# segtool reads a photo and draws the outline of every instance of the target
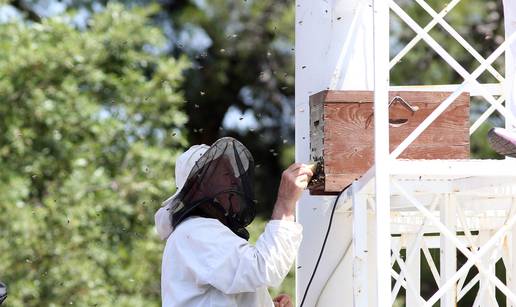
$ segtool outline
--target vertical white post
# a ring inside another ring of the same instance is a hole
[[[390,206],[389,145],[388,105],[389,73],[389,8],[387,0],[374,0],[373,4],[374,70],[374,121],[375,129],[374,133],[375,153],[375,169],[376,177],[375,181],[376,207],[376,229],[377,239],[376,243],[377,253],[376,270],[377,268],[377,301],[379,306],[389,306],[391,301],[391,267],[390,262],[391,251],[390,240],[391,236],[390,229]]]
[[[372,0],[341,0],[329,1],[295,0],[296,21],[295,26],[295,140],[296,161],[305,163],[310,160],[310,119],[309,96],[325,89],[330,85],[335,68],[339,66],[340,74],[337,83],[340,89],[365,90],[373,90],[373,17]],[[347,214],[335,214],[332,232],[336,234],[327,243],[325,255],[325,260],[320,263],[304,302],[303,307],[316,306],[317,301],[321,307],[335,301],[347,306],[352,305],[352,249],[347,248],[352,242],[352,216]],[[296,285],[297,305],[301,302],[315,265],[320,249],[314,247],[320,245],[325,233],[334,198],[325,196],[313,196],[305,192],[300,199],[297,212],[297,219],[303,226],[303,239],[298,254],[296,269]],[[369,269],[369,289],[375,288],[376,274],[371,263]],[[372,264],[376,259],[374,239],[370,238],[369,255]],[[339,65],[341,53],[348,41],[352,52],[347,52],[344,61]],[[375,291],[371,290],[369,294],[369,304],[375,306]],[[351,22],[356,18],[355,31],[351,31]],[[374,224],[370,222],[368,226],[373,237]],[[341,256],[343,261],[336,266]],[[357,7],[363,7],[357,12]]]
[[[508,48],[505,53],[506,62],[506,82],[505,86],[506,92],[506,104],[512,112],[513,115],[516,115],[516,42],[513,42]],[[503,0],[504,10],[505,31],[506,39],[510,37],[516,30],[516,1],[512,0]],[[506,127],[516,132],[516,128],[510,126],[512,125],[516,125],[516,123],[512,123],[506,118]]]
[[[511,247],[510,254],[511,263],[510,268],[511,268],[510,273],[511,274],[507,274],[508,284],[509,287],[513,293],[516,293],[516,227],[512,227],[511,234],[509,237],[511,238],[510,247]],[[512,210],[510,210],[510,214],[516,214],[516,198],[512,198]],[[507,307],[516,307],[516,305],[512,303],[508,298],[507,301]]]
[[[485,275],[480,277],[479,298],[482,293],[482,298],[480,302],[480,306],[495,306],[492,300],[492,296],[494,293],[496,288],[494,286]],[[482,257],[481,263],[488,273],[495,273],[495,263],[492,262],[491,258],[493,251],[491,251]],[[479,246],[481,246],[489,240],[493,233],[488,230],[481,230],[479,233]]]
[[[420,263],[421,259],[420,252],[420,246],[417,241],[417,234],[408,234],[407,237],[407,258],[410,250],[414,249],[413,260],[409,263],[407,265],[408,272],[407,273],[409,277],[408,282],[412,283],[412,286],[417,293],[420,294]],[[421,301],[420,296],[416,296],[412,291],[406,291],[406,307],[412,307],[419,306]],[[419,240],[421,241],[425,239]]]
[[[352,186],[352,209],[353,219],[352,223],[353,235],[353,307],[368,307],[368,274],[367,267],[368,263],[367,256],[367,203],[364,195],[360,195],[355,181]]]
[[[513,260],[514,249],[513,238],[515,238],[515,231],[513,227],[507,234],[505,239],[507,244],[503,244],[502,254],[504,265],[506,269],[506,285],[512,292],[516,293],[515,288],[514,277],[515,279],[514,272],[514,266],[515,264]],[[511,303],[510,297],[506,297],[506,307],[514,307],[515,305]],[[511,216],[512,214],[512,210],[510,210]]]
[[[457,265],[456,258],[457,258],[456,251],[456,246],[441,233],[440,252],[440,270],[441,286],[455,274]],[[456,233],[456,219],[457,215],[456,208],[456,202],[452,199],[450,194],[445,194],[440,207],[440,218],[442,223],[455,235]],[[442,297],[440,307],[451,307],[456,306],[457,286],[456,288],[456,282]]]

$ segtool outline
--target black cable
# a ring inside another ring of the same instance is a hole
[[[323,254],[325,247],[331,228],[335,210],[339,199],[344,191],[347,187],[345,189],[341,190],[336,199],[333,205],[332,211],[331,212],[328,226],[323,243],[321,249],[320,253],[318,257],[317,261],[311,276],[306,288],[301,302],[300,307],[302,307],[304,303],[309,289],[314,277]]]

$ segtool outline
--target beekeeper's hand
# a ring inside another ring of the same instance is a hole
[[[313,175],[311,167],[305,164],[295,163],[288,167],[282,174],[281,180],[276,201],[273,212],[272,219],[281,219],[294,220],[295,206],[301,195],[304,189],[306,189],[308,182]]]
[[[281,294],[276,297],[275,297],[273,301],[275,307],[293,307],[293,304],[291,298],[286,294]]]

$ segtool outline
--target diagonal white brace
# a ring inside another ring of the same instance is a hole
[[[411,247],[412,248],[407,248],[407,258],[406,263],[408,267],[409,267],[419,253],[415,251],[420,248],[420,243],[423,239],[425,226],[428,224],[428,220],[425,218],[421,226],[420,227],[415,240]],[[430,206],[430,210],[433,211],[438,203],[440,199],[440,195],[436,195],[432,201]],[[393,288],[393,298],[395,298],[401,286],[400,282],[398,280]],[[406,271],[400,271],[400,275],[404,277]],[[416,259],[419,261],[419,258]]]
[[[456,30],[452,27],[430,6],[423,0],[414,0],[428,13],[458,42],[481,64],[485,62],[485,59],[477,52],[475,48],[468,43]],[[504,82],[504,77],[500,75],[500,73],[489,64],[486,69],[500,82]]]
[[[460,223],[468,241],[470,246],[471,246],[471,250],[476,251],[478,251],[476,240],[478,237],[477,235],[475,240],[470,230],[463,208],[457,200],[457,211]],[[460,279],[457,286],[457,289],[459,289],[459,292],[462,293],[463,286],[468,274],[464,274]],[[461,296],[459,294],[457,300],[458,301],[459,301]],[[455,195],[454,197],[455,201],[456,201]]]
[[[416,35],[398,54],[390,61],[390,65],[389,69],[391,69],[410,51],[423,37],[417,32]],[[454,0],[449,3],[446,6],[439,14],[439,16],[443,17],[451,11],[461,0]],[[434,19],[427,24],[423,30],[428,34],[432,28],[437,24],[437,19]]]
[[[491,105],[474,123],[470,128],[470,130],[469,134],[472,135],[494,112],[497,108],[493,105]],[[505,95],[501,95],[497,100],[497,104],[502,104],[505,100]]]
[[[400,7],[392,1],[390,1],[392,10],[416,32],[421,33],[423,40],[453,68],[460,76],[466,80],[470,75],[468,71],[458,62],[438,43],[427,33],[426,34],[415,21]],[[513,115],[500,105],[496,105],[496,101],[492,95],[474,78],[471,82],[475,85],[487,101],[496,106],[499,111],[508,119],[512,119]],[[491,63],[485,61],[480,64],[484,65],[486,69]]]
[[[355,10],[356,11],[349,27],[349,32],[343,45],[330,82],[329,89],[334,90],[338,89],[338,82],[341,77],[342,71],[346,58],[349,54],[352,49],[352,43],[353,39],[356,34],[356,29],[359,18],[362,17],[361,13],[364,5],[366,5],[364,1],[359,1]]]
[[[457,298],[457,302],[461,300],[466,293],[467,293],[479,282],[480,278],[480,274],[476,274],[475,277],[474,277],[463,287],[462,288],[458,294]]]
[[[516,40],[516,33],[514,33],[489,56],[486,63],[479,66],[457,89],[434,110],[403,142],[402,141],[395,150],[391,152],[390,157],[392,159],[396,159],[418,136],[440,115],[445,111],[448,107],[463,91],[466,85],[475,79],[478,78],[485,69],[485,64],[490,63],[491,63],[503,53],[509,44]]]
[[[400,278],[399,274],[393,269],[391,267],[391,275],[395,280],[399,280]],[[406,279],[401,278],[401,283],[404,288],[407,288],[407,284],[405,280]]]
[[[424,306],[430,307],[439,300],[442,295],[451,288],[453,284],[474,265],[477,267],[480,273],[488,278],[491,282],[497,286],[500,291],[504,294],[514,303],[516,303],[516,295],[504,284],[495,276],[491,274],[479,263],[481,258],[495,246],[503,237],[516,223],[516,215],[512,216],[507,223],[503,225],[477,253],[473,253],[452,233],[437,219],[429,212],[427,208],[423,205],[415,198],[408,193],[396,182],[392,180],[391,184],[409,201],[421,212],[430,219],[430,220],[440,231],[444,235],[449,238],[468,259],[468,261],[443,285],[440,288],[427,302]]]
[[[439,284],[440,276],[439,272],[431,254],[424,240],[423,239],[422,246],[422,250],[428,265],[430,268],[433,277],[436,284]]]
[[[501,105],[497,104],[493,96],[476,80],[478,76],[474,78],[470,78],[471,76],[466,69],[465,69],[438,43],[416,23],[401,7],[391,0],[390,3],[392,10],[416,32],[421,33],[423,40],[449,64],[464,80],[468,80],[474,84],[482,94],[487,101],[496,107],[499,112],[508,120],[513,121],[514,119],[514,115]],[[484,67],[483,72],[492,62],[487,60],[481,64],[480,67]]]
[[[414,287],[413,283],[409,278],[408,274],[406,274],[407,276],[405,277],[398,275],[398,280],[405,280],[406,282],[406,289],[412,293],[416,298],[417,299],[419,304],[423,304],[426,302],[425,301],[420,295]],[[408,270],[406,266],[404,261],[402,260],[400,256],[399,247],[397,247],[392,249],[393,255],[395,256],[401,271],[406,271]],[[393,299],[392,302],[394,301]]]

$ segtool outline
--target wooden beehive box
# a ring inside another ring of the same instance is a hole
[[[310,187],[311,194],[336,194],[362,175],[373,165],[374,155],[374,146],[373,91],[323,91],[310,96],[310,160],[320,162],[322,166],[321,171],[314,185]],[[469,93],[463,93],[401,154],[400,159],[468,159],[470,154],[469,139]],[[390,152],[394,149],[452,93],[447,92],[400,91],[390,93],[389,121],[390,125]]]

